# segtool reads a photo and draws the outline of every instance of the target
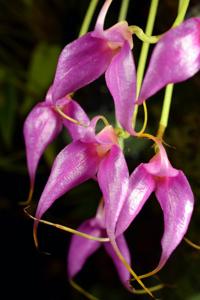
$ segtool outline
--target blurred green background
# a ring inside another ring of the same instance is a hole
[[[0,150],[0,199],[1,257],[1,284],[0,295],[1,299],[36,299],[60,300],[69,299],[73,300],[85,298],[72,289],[67,282],[66,269],[66,255],[71,235],[40,224],[39,232],[40,252],[35,249],[32,236],[32,221],[24,214],[23,209],[18,203],[27,199],[29,184],[26,163],[23,136],[23,122],[33,106],[44,98],[46,92],[53,79],[58,56],[63,46],[77,37],[89,0],[0,0]],[[183,169],[189,179],[196,198],[195,210],[187,236],[200,244],[200,207],[198,202],[200,198],[200,141],[199,137],[200,127],[200,77],[197,73],[195,77],[175,87],[170,117],[170,124],[164,140],[170,145],[167,149],[172,164],[177,168]],[[189,300],[200,300],[200,253],[182,242],[170,259],[166,266],[156,277],[145,281],[148,286],[163,282],[169,286],[156,294],[160,299]],[[158,261],[160,252],[160,239],[162,235],[163,223],[162,213],[153,195],[126,234],[132,254],[134,270],[140,274],[153,269]],[[101,300],[142,299],[149,299],[149,297],[131,295],[121,286],[111,260],[106,255],[102,247],[88,262],[83,270],[77,278],[78,282]],[[44,218],[76,228],[82,221],[93,215],[101,195],[96,182],[90,181],[69,192],[55,203]],[[102,78],[75,93],[74,97],[90,115],[103,114],[114,123],[113,103]],[[49,174],[52,162],[56,154],[71,140],[64,130],[61,136],[49,146],[42,159],[38,170],[33,200],[30,210],[33,214],[39,198]],[[126,142],[126,158],[131,172],[142,161],[147,161],[154,154],[150,142],[131,139]],[[178,1],[170,0],[162,0],[160,4],[154,32],[158,34],[168,29],[172,23],[176,15]],[[127,19],[130,25],[139,25],[144,29],[150,1],[146,0],[131,0]],[[149,119],[147,131],[156,134],[162,104],[163,90],[148,102]],[[116,23],[121,0],[114,0],[106,20],[106,27]],[[199,0],[191,0],[188,16],[200,16]],[[134,36],[134,54],[137,63],[141,43]],[[138,119],[138,125],[142,125],[142,112]],[[99,1],[98,12],[104,1]],[[90,28],[94,27],[94,18]],[[46,255],[42,252],[48,252],[52,255]]]

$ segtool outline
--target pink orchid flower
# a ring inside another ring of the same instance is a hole
[[[57,101],[56,106],[52,100],[52,89],[50,88],[46,96],[45,101],[38,103],[31,111],[27,117],[24,124],[24,136],[26,148],[26,153],[28,169],[31,185],[33,187],[35,179],[36,170],[40,159],[43,153],[49,144],[55,139],[62,129],[63,125],[67,128],[73,140],[80,139],[84,134],[86,128],[73,123],[65,119],[57,112],[56,107],[57,106],[61,107],[63,112],[70,117],[77,120],[85,125],[89,125],[89,120],[86,114],[78,103],[73,100],[68,96],[61,99]]]
[[[60,55],[53,84],[52,91],[54,101],[72,92],[73,92],[95,80],[104,73],[108,87],[109,88],[114,99],[116,115],[119,122],[123,124],[125,115],[129,121],[132,119],[134,102],[136,95],[136,85],[135,66],[132,51],[133,44],[131,31],[126,21],[121,21],[108,29],[104,30],[104,23],[106,15],[112,0],[106,0],[101,10],[97,19],[96,25],[94,30],[77,39],[65,47]]]
[[[128,193],[119,217],[116,228],[116,236],[121,235],[128,227],[140,211],[152,192],[155,192],[158,201],[163,211],[164,217],[164,233],[161,241],[162,251],[161,257],[157,269],[158,270],[163,267],[174,250],[182,240],[186,232],[192,215],[194,204],[194,199],[193,194],[187,179],[183,172],[172,167],[169,161],[164,147],[160,144],[159,147],[159,152],[151,159],[149,163],[143,163],[139,165],[131,175],[130,177]]]
[[[98,250],[102,243],[92,240],[86,239],[80,236],[74,235],[71,240],[67,262],[69,279],[72,280],[83,267],[86,261],[94,252]],[[102,237],[106,235],[105,223],[104,218],[104,208],[100,205],[94,218],[85,221],[78,229],[81,232],[97,237]],[[107,253],[111,258],[113,262],[116,267],[120,279],[123,285],[128,289],[130,288],[129,282],[130,280],[130,274],[119,259],[114,251],[112,246],[109,241],[102,244],[103,245]],[[125,239],[123,235],[118,236],[116,241],[119,248],[122,254],[128,263],[131,264],[131,260],[129,251],[128,246]]]
[[[134,107],[136,100],[136,76],[135,65],[132,53],[133,46],[131,29],[125,21],[120,22],[108,29],[104,30],[104,23],[106,15],[112,0],[106,0],[98,16],[95,29],[67,45],[63,50],[59,59],[52,89],[53,97],[54,101],[86,85],[95,80],[104,73],[107,85],[114,99],[116,117],[119,122],[129,133],[134,134],[132,126],[132,122]],[[180,26],[171,29],[162,36],[154,49],[146,74],[137,103],[140,104],[165,86],[169,83],[176,83],[187,79],[193,76],[200,69],[200,18],[191,18],[184,22]]]
[[[128,170],[123,153],[118,144],[118,139],[114,130],[110,124],[97,134],[95,134],[95,130],[96,124],[100,117],[95,117],[88,128],[84,137],[78,140],[74,141],[63,149],[56,157],[48,180],[40,199],[38,205],[35,218],[40,219],[50,206],[60,197],[71,189],[91,178],[96,179],[96,173],[99,180],[103,181],[104,177],[109,178],[110,182],[116,187],[112,191],[112,197],[119,199],[111,204],[105,203],[106,209],[105,208],[106,220],[112,218],[107,225],[115,224],[116,223],[122,207],[124,196],[127,192],[128,186]],[[38,223],[36,220],[35,225],[35,229]],[[112,227],[110,230],[114,230]]]

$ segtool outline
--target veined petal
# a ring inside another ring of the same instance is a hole
[[[102,161],[99,166],[99,170],[97,175],[98,179],[99,185],[101,189],[105,203],[105,223],[108,235],[113,235],[115,231],[116,224],[122,207],[126,197],[128,188],[128,179],[129,175],[127,165],[122,151],[117,145],[113,145],[110,151],[107,155]]]
[[[76,276],[76,275],[82,268],[86,261],[100,246],[100,242],[92,240],[87,239],[76,235],[73,235],[71,241],[69,249],[68,257],[67,261],[69,262],[67,263],[68,269],[68,275],[70,279],[71,279]],[[99,237],[101,236],[101,230],[99,226],[95,226],[95,219],[90,219],[83,223],[78,229],[81,232],[92,235],[92,236]]]
[[[153,176],[146,171],[144,167],[144,164],[140,164],[135,170],[130,177],[128,194],[125,201],[118,220],[116,230],[116,234],[117,236],[123,233],[134,219],[140,211],[154,189],[155,187]]]
[[[52,91],[54,101],[58,100],[68,94],[73,92],[95,80],[104,73],[108,66],[114,54],[114,50],[113,50],[108,46],[107,42],[102,39],[96,38],[91,36],[91,33],[87,33],[87,34],[79,38],[66,46],[63,50],[59,58],[56,72],[55,77],[53,84]]]
[[[26,152],[28,168],[30,178],[33,185],[34,183],[35,175],[38,163],[43,153],[46,148],[53,140],[58,134],[61,130],[62,126],[62,123],[59,117],[45,102],[41,102],[35,106],[29,114],[25,121],[24,126],[24,136],[26,147]]]
[[[145,99],[146,100],[155,93],[169,83],[174,83],[178,82],[183,81],[193,76],[200,68],[200,18],[192,18],[187,20],[179,26],[170,30],[165,34],[163,36],[155,47],[146,73],[139,98],[138,103],[142,103]]]
[[[65,114],[81,123],[83,125],[79,125],[72,122],[68,120],[64,119],[63,118],[63,123],[64,125],[68,130],[73,140],[77,140],[83,138],[86,133],[86,131],[89,129],[85,126],[89,126],[90,121],[87,115],[80,105],[75,101],[71,99],[70,98],[67,104],[63,106],[63,109],[62,109]]]
[[[176,177],[165,178],[158,181],[156,191],[156,195],[159,202],[163,211],[164,217],[164,233],[161,241],[162,249],[162,253],[158,267],[158,268],[162,268],[174,250],[178,245],[180,243],[186,232],[190,221],[193,209],[194,203],[194,199],[193,194],[187,179],[181,170]]]
[[[85,144],[79,141],[75,141],[64,148],[57,156],[54,162],[49,178],[39,201],[36,213],[36,218],[40,219],[41,217],[46,211],[54,202],[54,201],[60,197],[65,193],[74,187],[91,178],[96,174],[98,166],[100,159],[96,152],[94,145],[90,144]]]
[[[117,256],[111,244],[109,243],[104,243],[105,248],[107,252],[112,259],[116,267],[121,281],[126,288],[129,288],[130,273],[129,272],[125,266],[122,263]],[[131,265],[131,259],[129,250],[125,239],[123,235],[121,235],[117,237],[116,242],[118,246],[121,253],[125,259],[128,264]]]
[[[131,50],[127,41],[122,48],[119,53],[114,56],[109,67],[106,72],[105,77],[106,75],[106,82],[109,89],[113,97],[115,104],[116,117],[119,122],[122,126],[124,128],[131,133],[133,132],[132,123],[134,108],[136,93],[136,79],[135,66]]]

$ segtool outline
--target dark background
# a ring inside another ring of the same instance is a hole
[[[22,130],[26,115],[37,102],[42,100],[53,78],[57,59],[62,47],[77,37],[89,0],[0,0],[0,170],[0,226],[1,234],[0,299],[40,299],[57,300],[70,299],[85,299],[68,285],[66,271],[66,256],[70,235],[40,224],[39,232],[40,252],[35,249],[32,234],[33,221],[25,215],[23,209],[18,203],[26,200],[29,187]],[[196,198],[195,210],[187,236],[196,242],[200,242],[200,207],[198,202],[200,198],[199,170],[200,166],[200,141],[199,137],[200,125],[200,111],[199,107],[200,93],[200,78],[198,74],[189,80],[176,85],[172,103],[169,126],[164,140],[171,146],[166,148],[173,166],[183,169],[190,182]],[[183,241],[174,253],[164,269],[155,277],[144,281],[148,286],[162,282],[169,286],[157,293],[161,299],[190,300],[200,300],[200,252],[191,248]],[[126,234],[131,250],[134,270],[139,274],[146,272],[154,268],[159,259],[163,222],[162,212],[153,195]],[[135,296],[128,293],[121,285],[111,261],[106,255],[103,248],[90,258],[85,267],[77,278],[78,282],[101,300],[112,299],[149,299],[149,296]],[[76,228],[84,220],[94,215],[96,207],[101,195],[96,183],[89,181],[70,192],[55,203],[45,216],[49,220]],[[114,118],[112,100],[105,86],[104,77],[79,91],[73,96],[90,115],[103,114],[112,122]],[[41,161],[37,175],[33,201],[29,210],[34,214],[37,203],[46,181],[55,155],[70,141],[65,131],[47,150]],[[131,172],[142,161],[147,161],[154,154],[150,142],[131,139],[127,142],[126,151],[127,159]],[[158,34],[168,29],[176,16],[177,2],[164,0],[160,4],[154,33]],[[139,1],[131,0],[127,19],[130,25],[138,25],[144,28],[149,8],[147,0]],[[162,104],[163,90],[148,102],[149,119],[147,131],[156,134]],[[106,27],[116,23],[120,5],[120,0],[114,0],[106,20]],[[188,16],[200,15],[199,0],[193,0],[190,5]],[[134,36],[134,54],[137,61],[141,44]],[[142,123],[142,112],[138,119],[138,125]],[[99,1],[98,12],[103,1]],[[94,18],[90,28],[94,27]],[[42,252],[48,252],[52,255],[46,255]]]

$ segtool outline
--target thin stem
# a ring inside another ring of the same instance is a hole
[[[58,113],[65,119],[75,124],[82,126],[86,128],[89,127],[85,124],[83,124],[77,120],[72,118],[65,114],[59,106],[56,106],[55,108]]]
[[[125,20],[127,16],[128,9],[129,3],[130,0],[122,0],[118,19],[119,22]]]
[[[171,102],[173,91],[174,84],[170,84],[166,86],[163,104],[159,126],[157,134],[157,135],[161,140],[163,137],[168,124],[169,114],[170,110]],[[179,24],[183,22],[185,16],[190,0],[179,0],[178,14],[172,27],[178,26]]]
[[[107,237],[103,238],[99,237],[96,237],[74,229],[63,225],[58,224],[48,221],[40,219],[37,218],[32,216],[27,210],[27,208],[25,208],[24,211],[30,218],[40,223],[41,223],[54,227],[63,231],[65,231],[82,237],[85,238],[96,241],[103,242],[108,242],[111,240]],[[36,246],[37,246],[37,241],[36,244],[35,242]],[[37,240],[36,238],[35,240]]]
[[[136,94],[136,98],[138,97],[141,87],[144,74],[145,67],[150,45],[149,43],[143,42],[141,51],[140,55],[139,60],[137,71],[137,79]],[[159,2],[159,0],[152,0],[149,12],[145,33],[147,36],[151,36],[152,34],[156,16],[157,11]],[[135,105],[134,115],[133,120],[133,129],[135,126],[138,110],[138,105]]]
[[[86,297],[87,299],[92,300],[97,300],[99,299],[94,296],[90,294],[90,293],[85,290],[74,281],[72,280],[68,281],[70,282],[71,286],[75,289],[80,293]]]
[[[23,202],[24,201],[19,202],[19,205],[27,206],[28,205],[31,203],[34,190],[34,183],[31,182],[31,183],[28,196],[27,200]]]
[[[200,245],[195,244],[195,243],[190,240],[186,238],[184,238],[185,242],[189,245],[197,250],[200,250]]]
[[[167,285],[163,284],[159,284],[157,285],[156,285],[152,287],[148,288],[151,292],[154,292],[162,289]],[[140,289],[136,289],[132,292],[135,294],[142,295],[142,294],[146,294],[146,291],[141,289],[139,290]]]
[[[158,138],[162,139],[163,136],[166,128],[168,124],[169,113],[170,109],[172,96],[173,92],[174,85],[172,84],[168,84],[165,90],[164,101],[163,99],[163,104],[160,121],[159,123],[159,127],[157,135]]]
[[[137,72],[137,95],[138,97],[141,86],[143,78],[145,68],[146,64],[147,57],[149,49],[149,43],[145,43],[145,41],[142,46],[142,47],[139,60]],[[151,36],[152,34],[156,16],[159,0],[152,0],[149,12],[149,14],[146,27],[145,32],[146,35]]]
[[[161,35],[154,36],[150,36],[144,33],[144,31],[139,26],[135,25],[131,25],[130,27],[129,25],[129,28],[133,34],[134,34],[142,41],[146,43],[153,44],[157,43],[159,40],[161,36]]]
[[[122,0],[119,14],[118,19],[119,22],[125,20],[127,16],[128,9],[129,3],[130,0]],[[119,137],[118,142],[119,140],[119,144],[122,150],[124,149],[124,141],[123,137]],[[119,122],[116,119],[116,125],[115,123],[116,128],[120,128],[120,129],[122,128]]]
[[[113,240],[110,240],[110,241],[117,256],[123,264],[133,277],[141,286],[147,294],[148,294],[154,299],[155,299],[154,295],[151,292],[143,283],[136,273],[134,272],[128,263],[125,259],[124,257],[121,253],[120,249],[119,249],[117,244],[115,240],[111,239]]]
[[[91,0],[88,8],[83,21],[78,37],[79,35],[79,37],[85,34],[88,30],[95,10],[99,0]]]
[[[177,26],[181,23],[182,23],[185,17],[190,1],[191,0],[179,0],[178,13],[178,14],[172,26],[173,27]]]

